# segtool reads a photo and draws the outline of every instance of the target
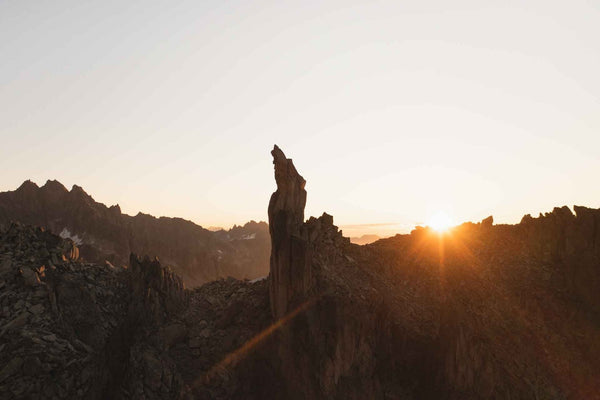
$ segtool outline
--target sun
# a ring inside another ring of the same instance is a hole
[[[427,224],[429,227],[438,232],[441,233],[446,231],[454,225],[452,219],[445,213],[441,211],[438,211],[430,217]]]

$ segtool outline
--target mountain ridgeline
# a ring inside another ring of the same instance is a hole
[[[73,239],[83,259],[92,262],[102,262],[106,260],[115,265],[128,265],[130,253],[147,254],[158,257],[163,263],[171,265],[182,278],[189,288],[221,277],[255,278],[267,275],[270,249],[267,223],[253,221],[241,226],[236,226],[227,232],[223,230],[212,232],[181,218],[155,217],[141,213],[131,216],[122,213],[118,205],[109,207],[97,202],[80,187],[75,184],[70,192],[58,181],[49,180],[41,187],[30,181],[24,182],[17,190],[0,193],[0,225],[8,226],[12,221],[41,226],[62,237]]]
[[[273,194],[269,208],[272,244],[270,287],[271,308],[275,320],[290,320],[278,333],[274,346],[281,362],[277,365],[288,392],[279,398],[401,399],[600,399],[600,210],[575,206],[575,215],[565,206],[537,218],[526,215],[518,225],[494,225],[492,216],[479,223],[466,223],[442,235],[425,227],[364,246],[353,245],[343,238],[329,215],[303,221],[304,181],[278,147],[273,153],[278,190]]]
[[[188,290],[176,272],[155,259],[130,255],[129,268],[81,261],[71,239],[63,239],[43,229],[11,222],[0,231],[0,374],[0,399],[207,399],[482,400],[487,399],[600,400],[600,209],[560,207],[535,219],[528,215],[517,225],[493,225],[493,218],[461,225],[441,234],[425,227],[359,247],[343,236],[329,213],[305,219],[306,181],[277,145],[272,151],[277,188],[269,201],[270,276],[256,280],[219,279]],[[85,224],[113,219],[113,226],[129,226],[125,232],[145,238],[152,233],[131,228],[136,224],[158,233],[162,218],[122,216],[118,209],[97,205],[77,187],[50,203],[26,192],[53,191],[28,185],[8,195],[16,213],[21,207],[56,231],[68,228],[73,239],[114,246],[116,241],[98,227],[91,229]],[[210,234],[188,222],[166,219],[174,235]],[[240,234],[239,243],[257,244],[243,226],[210,237],[218,243]],[[73,207],[69,196],[80,197],[97,206]],[[49,215],[46,204],[63,205],[65,214]]]

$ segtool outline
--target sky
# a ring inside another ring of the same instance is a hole
[[[329,212],[348,235],[404,233],[442,213],[456,222],[477,221],[494,214],[496,223],[518,223],[524,214],[546,212],[563,205],[600,206],[600,3],[595,1],[221,1],[0,1],[0,191],[14,190],[27,178],[41,185],[48,179],[59,179],[65,186],[80,185],[100,203],[121,205],[123,212],[183,217],[205,226],[230,226],[252,220],[266,220],[268,200],[275,187],[270,149],[278,143],[307,181],[307,216]]]

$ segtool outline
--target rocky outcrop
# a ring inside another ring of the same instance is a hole
[[[180,277],[173,272],[169,267],[162,267],[158,259],[150,260],[147,256],[143,259],[132,253],[130,259],[130,272],[129,274],[130,286],[133,296],[139,303],[134,305],[139,311],[148,313],[148,318],[155,324],[160,324],[167,320],[169,316],[180,312],[187,306],[189,294],[185,291],[183,283]]]
[[[380,350],[393,345],[391,332],[397,332],[384,318],[391,313],[389,306],[373,295],[373,278],[366,275],[358,266],[351,255],[350,243],[333,223],[333,217],[325,212],[320,218],[311,217],[307,222],[303,222],[305,201],[304,180],[276,145],[273,152],[277,190],[272,196],[269,206],[272,247],[270,285],[273,316],[284,324],[277,330],[276,350],[285,387],[285,397],[294,399],[319,398],[381,398],[385,395],[384,378],[377,375],[381,370],[393,371],[393,357],[381,357]],[[412,383],[413,375],[400,379]]]
[[[305,195],[295,188],[304,188],[304,181],[276,146],[274,153],[278,190],[273,196],[269,207],[273,238],[271,297],[274,316],[282,321],[274,342],[286,398],[301,399],[423,398],[429,399],[538,398],[597,398],[597,362],[581,353],[581,347],[600,356],[600,348],[593,344],[597,318],[576,307],[581,298],[594,305],[593,293],[597,293],[593,272],[597,277],[595,211],[577,208],[577,219],[566,209],[559,209],[537,221],[527,218],[518,226],[494,226],[491,216],[478,224],[465,224],[444,235],[421,229],[364,247],[350,245],[327,214],[300,224]],[[588,282],[578,279],[580,287],[563,291],[573,269],[587,270]],[[566,378],[556,378],[565,372],[558,360],[563,360],[573,372]],[[284,210],[279,226],[274,223],[272,210]],[[295,240],[298,251],[294,253],[284,240]],[[566,313],[572,316],[568,328],[563,323]],[[280,195],[287,200],[274,207]]]
[[[480,223],[482,228],[487,229],[493,226],[493,220],[494,222],[493,216],[489,216],[481,221]]]
[[[267,275],[269,266],[270,242],[267,224],[253,221],[241,227],[235,227],[229,231],[211,232],[191,222],[178,218],[155,217],[140,213],[133,217],[122,213],[118,205],[109,207],[97,202],[80,187],[75,184],[70,192],[60,182],[48,180],[41,188],[31,181],[25,181],[16,191],[0,193],[0,226],[8,226],[13,221],[45,227],[52,232],[76,243],[81,257],[89,262],[102,263],[106,260],[117,266],[127,265],[130,253],[147,254],[158,257],[164,262],[173,266],[189,288],[217,278],[230,276],[251,279]]]
[[[275,145],[272,152],[277,190],[272,195],[268,206],[269,226],[271,239],[270,278],[270,289],[271,307],[274,318],[278,319],[283,317],[288,312],[290,303],[297,297],[303,295],[310,290],[312,284],[311,267],[311,256],[307,243],[307,239],[302,231],[304,220],[304,209],[306,202],[306,192],[304,188],[306,182],[297,171],[291,159],[287,159],[279,147]]]
[[[0,373],[0,397],[4,399],[21,398],[84,398],[98,399],[105,398],[105,389],[115,378],[114,372],[107,367],[111,356],[108,350],[116,332],[126,319],[128,291],[120,269],[78,262],[68,258],[72,254],[73,244],[39,228],[14,224],[0,234],[0,300],[2,307],[0,318],[0,364],[5,366]]]
[[[589,309],[596,313],[600,314],[600,261],[600,210],[578,206],[574,206],[575,215],[568,207],[564,206],[536,218],[526,215],[515,229],[527,246],[527,251],[543,262],[560,265],[564,272],[569,290]]]
[[[76,247],[70,240],[64,240],[42,229],[13,223],[9,228],[0,232],[0,366],[0,398],[7,399],[44,398],[94,399],[123,398],[178,398],[182,385],[174,366],[166,360],[152,358],[153,353],[144,344],[145,330],[154,329],[175,317],[187,307],[189,294],[183,287],[182,280],[155,260],[132,258],[132,269],[128,270],[107,264],[101,265],[80,262],[71,258]],[[138,394],[126,391],[130,386],[140,390]],[[172,332],[165,337],[177,336]]]

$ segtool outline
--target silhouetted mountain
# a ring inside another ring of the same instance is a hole
[[[226,232],[211,232],[189,221],[179,218],[156,217],[140,213],[133,217],[122,213],[118,205],[109,207],[97,202],[80,187],[75,184],[70,192],[60,182],[48,180],[42,188],[30,181],[24,182],[17,190],[0,193],[0,224],[8,225],[11,220],[45,227],[64,238],[71,238],[79,246],[81,258],[93,262],[109,261],[115,265],[126,265],[131,252],[156,256],[164,263],[172,265],[188,286],[195,286],[220,277],[253,278],[266,275],[268,271],[269,243],[267,223],[252,222]]]
[[[371,234],[366,234],[359,237],[351,237],[350,240],[353,244],[363,245],[367,244],[372,243],[382,238],[377,235]]]
[[[493,398],[600,399],[600,343],[597,335],[600,325],[600,253],[599,241],[600,211],[575,206],[576,216],[564,207],[535,219],[527,217],[518,225],[493,225],[493,217],[476,224],[468,223],[442,235],[425,227],[362,247],[347,242],[328,214],[304,222],[305,181],[277,146],[273,151],[277,189],[269,203],[269,222],[272,244],[269,290],[274,333],[270,328],[260,333],[250,349],[245,345],[222,350],[224,362],[215,361],[228,375],[203,369],[208,380],[191,391],[200,398],[363,399],[488,399]]]
[[[575,216],[566,206],[535,218],[526,215],[518,225],[493,225],[493,217],[478,223],[466,223],[442,234],[421,226],[407,235],[397,235],[362,247],[349,242],[336,227],[330,214],[304,221],[305,180],[277,146],[273,151],[277,187],[268,207],[271,246],[270,277],[245,282],[231,278],[214,281],[193,290],[184,289],[178,276],[155,260],[131,255],[129,270],[77,261],[78,245],[37,228],[12,224],[0,234],[0,350],[0,398],[157,399],[523,399],[600,399],[600,228],[600,210],[575,206]],[[249,241],[255,227],[235,227],[217,240]]]

